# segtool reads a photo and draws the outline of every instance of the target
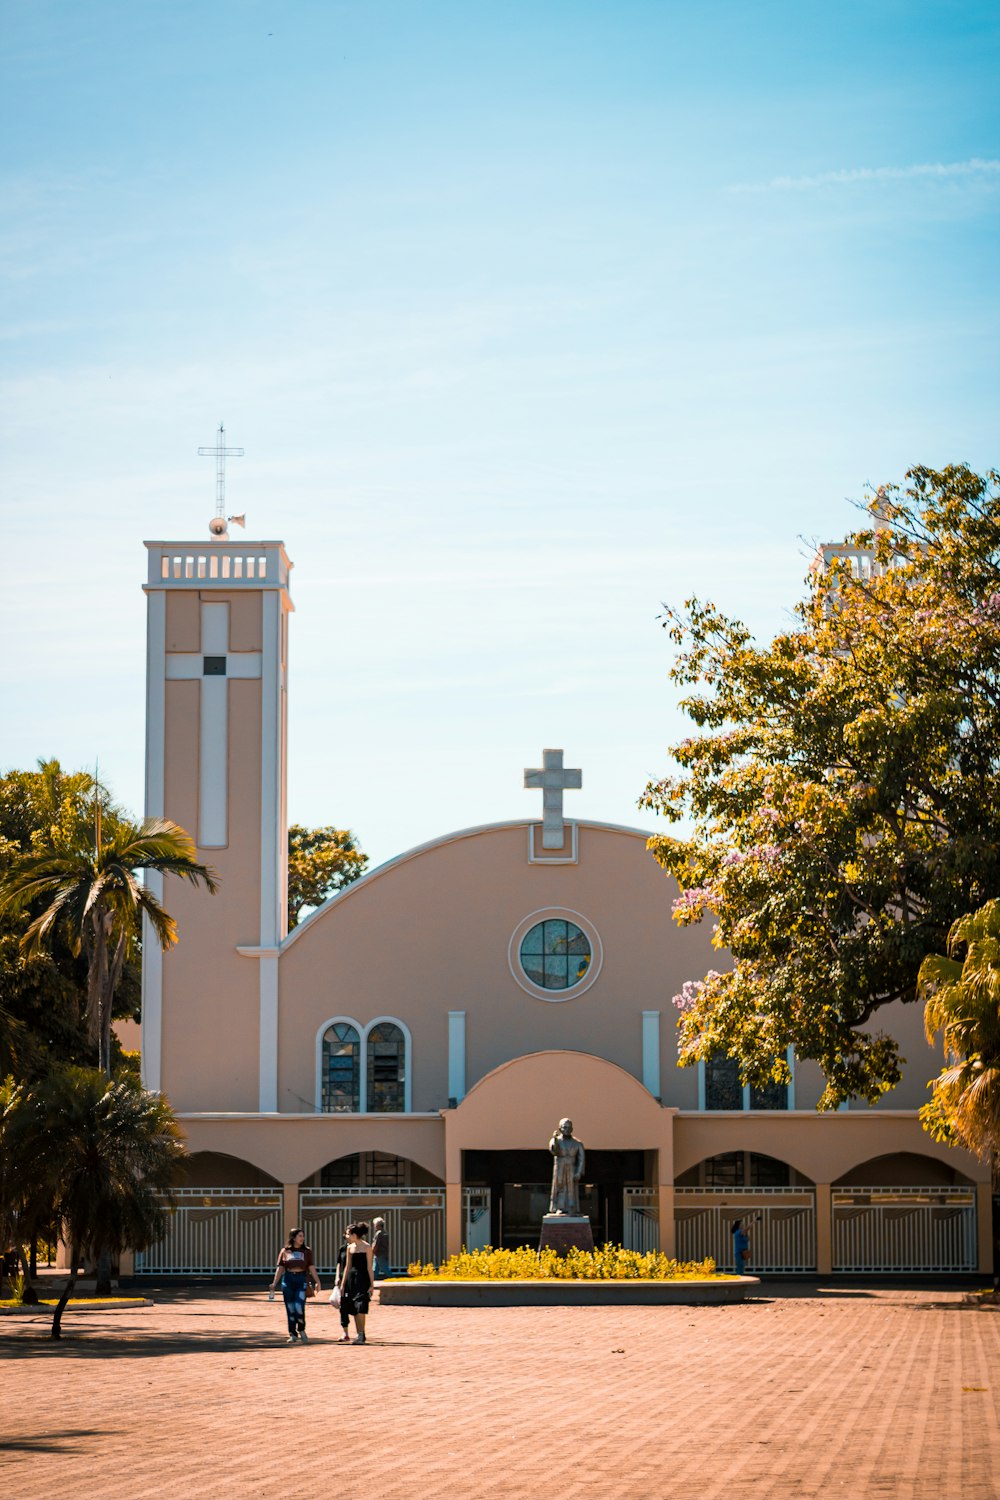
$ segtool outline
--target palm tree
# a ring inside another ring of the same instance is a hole
[[[36,1131],[32,1131],[32,1105],[27,1087],[8,1076],[0,1081],[0,1242],[4,1251],[15,1248],[22,1271],[20,1301],[36,1303],[38,1299],[31,1282],[29,1257],[26,1250],[39,1228],[52,1221],[51,1164],[46,1158]]]
[[[172,1188],[185,1152],[173,1114],[163,1097],[143,1090],[131,1079],[109,1082],[98,1069],[57,1068],[33,1090],[29,1102],[31,1128],[40,1159],[50,1165],[55,1215],[62,1222],[69,1247],[69,1278],[53,1315],[52,1338],[60,1339],[62,1314],[75,1286],[83,1253],[105,1259],[126,1249],[143,1250],[163,1235]]]
[[[917,991],[925,1000],[925,1031],[930,1044],[942,1033],[946,1066],[932,1084],[933,1098],[920,1112],[926,1128],[938,1139],[962,1144],[982,1159],[992,1158],[995,1172],[1000,1161],[1000,900],[991,900],[979,910],[954,921],[948,936],[948,957],[930,955],[922,962]],[[964,947],[964,958],[957,957]]]
[[[61,845],[17,859],[0,879],[0,909],[17,913],[40,902],[48,903],[25,930],[20,947],[27,958],[37,954],[60,926],[65,929],[73,954],[84,952],[87,962],[86,1016],[89,1036],[98,1049],[99,1066],[107,1078],[111,1073],[111,1026],[115,993],[128,954],[138,942],[144,915],[164,951],[177,941],[177,924],[147,887],[137,881],[137,872],[148,870],[171,874],[216,891],[218,882],[215,872],[195,859],[195,845],[189,834],[169,820],[147,820],[142,825],[114,816],[107,836],[102,838],[101,808],[97,802],[94,830],[78,822]]]

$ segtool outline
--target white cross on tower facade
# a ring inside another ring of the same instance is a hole
[[[165,675],[167,679],[197,680],[201,683],[199,725],[199,826],[197,843],[201,848],[222,847],[228,843],[228,681],[235,678],[262,678],[262,654],[258,651],[231,652],[229,644],[229,603],[204,603],[200,604],[202,652],[166,652]]]
[[[582,785],[582,769],[563,768],[564,751],[560,749],[543,749],[543,767],[539,769],[524,769],[524,788],[543,790],[543,824],[542,845],[543,849],[560,849],[564,846],[565,834],[563,811],[563,792],[567,789],[580,789]]]

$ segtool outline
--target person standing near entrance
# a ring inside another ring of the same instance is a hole
[[[343,1285],[346,1268],[349,1239],[349,1231],[345,1229],[341,1246],[338,1251],[335,1278],[335,1291],[331,1300],[337,1297],[336,1304],[339,1315],[342,1332],[339,1343],[350,1343],[349,1326],[349,1314],[344,1301],[344,1289]]]
[[[385,1222],[383,1218],[377,1216],[372,1222],[373,1238],[372,1244],[373,1256],[374,1279],[381,1281],[386,1279],[389,1274],[389,1237],[385,1227]]]
[[[742,1219],[736,1219],[732,1225],[734,1260],[737,1275],[744,1275],[750,1244],[749,1237],[743,1225]]]
[[[280,1281],[288,1323],[288,1343],[308,1342],[305,1326],[305,1306],[309,1284],[317,1291],[321,1288],[311,1249],[306,1245],[304,1229],[291,1228],[285,1247],[280,1252],[274,1276],[269,1292],[272,1297]]]
[[[342,1307],[354,1317],[357,1336],[353,1342],[360,1345],[366,1343],[365,1326],[373,1285],[373,1250],[367,1239],[368,1223],[359,1221],[350,1225],[348,1231],[349,1238],[345,1268],[342,1284]]]

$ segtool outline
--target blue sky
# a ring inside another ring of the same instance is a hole
[[[0,108],[4,590],[0,764],[29,765],[40,754],[100,767],[125,802],[142,806],[144,538],[200,538],[213,508],[213,465],[196,454],[222,419],[247,456],[230,464],[229,509],[249,513],[248,536],[283,537],[294,562],[290,807],[298,821],[347,823],[379,860],[442,831],[533,811],[520,771],[553,744],[585,772],[568,812],[646,826],[634,803],[681,733],[659,603],[706,595],[768,635],[799,595],[811,541],[843,535],[866,484],[898,479],[912,462],[996,464],[1000,151],[995,93],[1000,20],[994,6],[966,4],[534,3],[113,3],[8,5]]]

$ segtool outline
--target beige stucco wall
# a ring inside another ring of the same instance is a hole
[[[443,1181],[445,1172],[445,1132],[442,1117],[384,1116],[260,1116],[249,1119],[186,1115],[179,1120],[190,1152],[218,1152],[255,1166],[281,1183],[302,1183],[331,1161],[362,1151],[379,1151],[409,1158]]]
[[[642,1080],[642,1011],[661,1011],[661,1101],[685,1112],[697,1107],[697,1069],[677,1069],[675,991],[722,959],[711,947],[708,927],[677,929],[669,913],[676,889],[648,853],[643,836],[606,826],[580,827],[578,865],[529,864],[526,826],[499,826],[442,841],[371,874],[316,913],[284,944],[279,969],[279,1111],[298,1116],[316,1107],[317,1036],[334,1016],[350,1017],[363,1027],[379,1016],[401,1019],[411,1034],[412,1107],[417,1113],[440,1111],[448,1102],[448,1011],[466,1012],[466,1090],[513,1057],[545,1052],[592,1053]],[[175,884],[172,897],[184,937],[167,962],[164,1015],[165,1087],[179,1110],[255,1111],[258,1105],[257,963],[235,954],[237,944],[251,944],[257,899],[259,833],[252,819],[233,819],[230,848],[207,855],[223,876],[223,892],[213,900]],[[588,990],[574,1000],[549,1000],[527,993],[512,975],[508,955],[511,935],[524,918],[553,908],[582,914],[601,936],[602,971]],[[233,796],[252,805],[258,795],[259,683],[232,682],[233,746],[250,745],[246,756],[234,750],[230,767]],[[921,1036],[919,1007],[897,1005],[882,1023],[899,1037],[909,1064],[904,1084],[886,1098],[878,1113],[919,1106],[936,1061]],[[786,1142],[801,1135],[791,1121],[734,1113],[711,1127],[715,1136],[795,1163]],[[172,736],[170,794],[173,804],[194,818],[187,781],[197,758],[197,701],[167,716]],[[818,1068],[806,1062],[796,1068],[797,1110],[812,1111],[823,1087]],[[824,1131],[835,1130],[846,1114],[825,1118]],[[854,1106],[851,1119],[872,1116],[867,1106]],[[170,683],[167,691],[195,689],[197,684]],[[781,1144],[756,1144],[759,1132]],[[357,1149],[375,1149],[366,1135]]]
[[[447,1104],[447,1011],[466,1012],[467,1088],[510,1057],[553,1048],[595,1053],[641,1077],[642,1010],[661,1010],[661,1064],[666,1102],[696,1104],[697,1076],[676,1070],[675,1014],[670,998],[686,978],[702,973],[713,961],[707,930],[678,930],[669,919],[675,889],[648,854],[642,835],[600,827],[580,827],[578,865],[528,864],[526,827],[497,827],[436,845],[358,883],[308,921],[281,958],[280,1108],[302,1109],[302,1100],[315,1098],[316,1034],[334,1016],[350,1016],[363,1025],[378,1016],[397,1016],[407,1024],[413,1037],[413,1108],[437,1109]],[[580,912],[597,930],[604,948],[600,976],[580,998],[558,1001],[529,994],[514,980],[507,958],[513,929],[531,913],[548,907]]]
[[[753,1151],[783,1160],[812,1182],[832,1184],[860,1163],[896,1153],[915,1154],[957,1170],[973,1180],[984,1180],[989,1173],[968,1154],[936,1144],[922,1129],[914,1113],[884,1111],[835,1112],[821,1115],[811,1112],[780,1113],[678,1114],[674,1131],[674,1167],[678,1176],[708,1157],[732,1151]],[[940,1173],[933,1171],[930,1179],[938,1179]]]
[[[259,931],[261,681],[230,679],[229,684],[229,841],[227,847],[199,850],[198,858],[215,868],[222,882],[217,896],[168,876],[164,893],[165,904],[178,923],[179,942],[164,958],[162,1049],[162,1086],[176,1109],[256,1110],[258,1103],[259,1053],[259,1008],[256,967],[238,955],[236,946],[255,942]],[[192,832],[198,828],[199,682],[166,681],[165,815]],[[230,603],[230,644],[236,649],[260,649],[260,594],[177,593],[167,597],[167,638],[170,649],[199,651],[200,602]]]

